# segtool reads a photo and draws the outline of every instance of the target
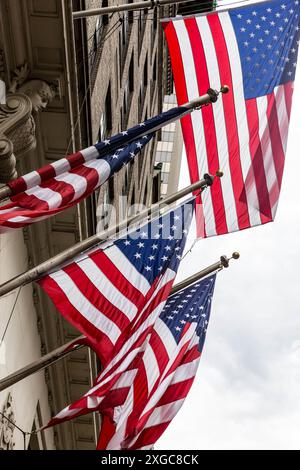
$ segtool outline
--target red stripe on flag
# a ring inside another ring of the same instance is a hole
[[[28,211],[29,215],[31,210],[40,211],[45,211],[47,214],[49,210],[49,206],[48,202],[38,198],[37,196],[33,195],[29,195],[25,192],[16,195],[11,198],[11,200],[18,204],[20,207],[24,207],[24,210]]]
[[[178,104],[179,106],[189,101],[185,79],[184,69],[181,54],[181,52],[177,36],[173,23],[169,22],[170,23],[162,23],[163,27],[168,38],[169,53],[171,59]],[[189,170],[191,182],[195,182],[199,180],[199,173],[194,135],[191,115],[187,115],[181,119],[181,123],[185,145],[187,152],[187,156],[189,164]]]
[[[275,96],[273,92],[272,94],[267,95],[268,104],[267,109],[268,124],[270,136],[273,158],[278,185],[280,191],[282,179],[283,174],[285,157],[281,139],[280,129],[279,128]]]
[[[105,255],[105,251],[100,250],[90,254],[89,257],[96,265],[109,280],[114,284],[116,288],[134,304],[139,308],[143,304],[144,298],[141,292],[130,283],[128,279],[124,277],[122,273],[118,270],[113,262]]]
[[[41,181],[42,182],[44,182],[55,177],[56,175],[55,168],[50,164],[48,164],[41,168],[36,170],[39,175],[40,175]]]
[[[284,85],[285,100],[288,117],[289,121],[290,119],[291,110],[292,102],[292,98],[293,94],[294,84],[293,82],[289,82]]]
[[[143,410],[144,406],[147,401],[148,394],[148,390],[147,383],[148,385],[147,374],[145,369],[145,365],[143,361],[141,361],[137,374],[134,380],[133,395],[133,400],[134,406],[132,411],[128,417],[126,425],[126,435],[131,435],[134,431],[135,426],[138,421],[139,417]]]
[[[156,406],[156,407],[163,406],[178,400],[184,399],[187,395],[193,383],[195,377],[193,377],[174,384],[172,384],[169,386],[164,394],[158,402]]]
[[[233,190],[238,220],[239,230],[250,227],[250,222],[243,178],[241,163],[240,145],[238,133],[238,126],[233,93],[229,93],[221,96],[224,110],[227,139],[229,163]],[[233,90],[232,75],[226,42],[220,20],[218,15],[207,15],[207,20],[210,27],[214,43],[219,70],[220,79],[220,83],[226,83],[231,91]]]
[[[157,425],[149,427],[143,430],[137,440],[132,446],[128,447],[128,450],[137,450],[143,447],[149,446],[156,442],[166,429],[170,423],[169,421],[167,422],[161,423]]]
[[[22,192],[26,190],[27,189],[27,185],[23,177],[20,177],[16,179],[8,182],[7,184],[10,188],[12,192],[13,195],[19,192]]]
[[[152,349],[157,358],[157,363],[159,368],[160,374],[162,374],[169,361],[169,356],[163,340],[154,327],[153,331],[152,331],[150,340],[149,342]]]
[[[103,420],[101,424],[101,428],[99,438],[97,445],[97,450],[101,450],[106,449],[107,446],[109,442],[113,436],[115,432],[115,426],[112,422],[110,418],[104,415]]]
[[[249,144],[254,174],[258,197],[260,214],[262,224],[272,221],[272,215],[267,184],[263,161],[263,157],[259,135],[259,120],[256,99],[250,99],[246,101],[247,120],[249,129],[250,140]]]
[[[185,20],[185,23],[189,37],[194,60],[199,93],[201,95],[207,92],[210,85],[204,49],[196,20],[193,18]],[[202,108],[204,135],[206,143],[206,149],[208,169],[209,173],[214,174],[220,169],[218,154],[216,132],[212,106]],[[227,228],[226,217],[220,216],[225,214],[225,210],[221,182],[219,178],[216,178],[213,185],[210,188],[216,225],[217,234],[227,233]],[[189,156],[189,144],[187,143],[186,148]],[[191,179],[192,183],[196,180]],[[193,133],[193,129],[189,132]],[[195,158],[197,162],[197,154]]]
[[[106,363],[109,356],[114,346],[106,334],[105,335],[97,328],[87,320],[82,315],[71,303],[66,295],[54,280],[51,277],[47,276],[36,282],[42,287],[52,300],[54,304],[63,316],[81,332],[87,337],[93,346],[94,349],[97,350],[101,361]]]
[[[80,264],[72,263],[63,269],[73,281],[82,294],[86,299],[106,316],[116,324],[120,330],[122,330],[127,327],[130,322],[127,316],[116,306],[110,303],[106,298],[97,288],[90,280],[88,276],[80,268]]]

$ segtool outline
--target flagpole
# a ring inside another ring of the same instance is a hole
[[[87,346],[87,344],[83,344],[83,341],[87,338],[83,335],[57,348],[28,365],[11,374],[0,381],[0,392],[20,381],[37,372],[44,369],[62,359],[71,353]],[[176,284],[171,290],[170,297],[179,291],[215,272],[229,267],[229,261],[232,259],[238,259],[240,255],[236,252],[234,252],[231,257],[221,256],[219,261],[201,270],[183,281]]]
[[[142,1],[134,3],[120,5],[116,5],[105,7],[93,9],[79,11],[73,12],[73,19],[77,19],[84,18],[92,16],[104,15],[113,13],[117,12],[150,9],[154,9],[155,7],[176,4],[187,3],[191,0],[147,0],[148,1]]]
[[[130,217],[106,230],[92,236],[78,243],[46,261],[0,285],[0,297],[21,286],[25,285],[38,279],[44,275],[50,273],[56,268],[77,255],[115,235],[122,230],[127,228],[133,222],[137,222],[158,211],[164,206],[170,205],[175,202],[191,193],[205,188],[212,185],[215,177],[216,176],[220,177],[224,174],[218,171],[215,176],[207,174],[199,181],[161,200],[137,214]]]
[[[180,117],[174,117],[169,119],[162,124],[155,127],[151,128],[151,133],[156,131],[165,126],[170,124],[198,109],[202,106],[216,102],[220,93],[224,94],[228,93],[229,89],[228,85],[222,85],[219,91],[209,88],[207,91],[207,93],[188,102],[179,107],[187,108],[186,112],[182,113]],[[8,185],[4,185],[4,186],[0,188],[0,201],[9,197],[12,195],[12,190]],[[141,138],[144,134],[143,127],[141,127],[141,132],[139,135],[135,135],[134,140]],[[111,148],[111,152],[115,150],[115,148]],[[14,195],[18,193],[16,192]]]
[[[170,296],[187,287],[191,284],[199,280],[216,271],[221,270],[229,267],[229,261],[232,259],[238,259],[240,256],[238,252],[234,252],[230,258],[228,258],[225,256],[221,256],[219,261],[207,267],[174,286],[171,291]]]

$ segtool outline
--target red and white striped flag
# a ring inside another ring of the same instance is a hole
[[[151,448],[167,427],[180,409],[192,385],[199,363],[204,343],[209,320],[216,275],[213,275],[186,288],[170,297],[159,315],[148,312],[138,328],[133,327],[131,336],[112,360],[103,370],[93,388],[82,398],[60,412],[47,426],[52,426],[89,412],[98,411],[104,414],[99,440],[97,448],[110,450],[123,449],[144,449]]]
[[[94,248],[77,257],[71,263],[37,281],[50,297],[62,315],[84,334],[97,352],[104,367],[109,363],[129,338],[133,341],[133,328],[138,329],[143,321],[153,321],[160,311],[169,294],[178,268],[194,206],[194,198],[147,223],[140,228],[128,232],[109,244]]]
[[[191,285],[169,298],[164,309],[155,323],[146,348],[143,354],[131,388],[123,405],[115,408],[113,413],[104,419],[97,449],[151,449],[181,408],[195,378],[203,348],[210,316],[212,295],[214,290],[216,275],[212,275]]]
[[[24,227],[48,218],[73,206],[89,196],[109,178],[118,171],[141,151],[146,143],[152,138],[151,134],[139,140],[131,143],[105,156],[100,158],[100,150],[102,142],[39,169],[10,182],[9,185],[14,194],[10,198],[11,202],[0,207],[0,234]]]
[[[254,4],[245,2],[245,6],[184,18],[180,17],[164,21],[163,25],[171,58],[178,103],[193,99],[209,87],[219,88],[221,84],[228,84],[230,92],[222,96],[213,107],[205,108],[181,119],[191,181],[199,180],[199,173],[208,172],[214,174],[219,167],[225,172],[223,178],[215,183],[211,190],[203,195],[203,207],[205,223],[205,236],[220,235],[273,221],[276,212],[282,180],[292,100],[293,83],[296,67],[299,38],[300,5],[298,0],[273,0]]]
[[[114,136],[79,152],[68,156],[9,182],[8,185],[12,194],[10,198],[11,202],[0,206],[0,234],[21,228],[52,216],[73,206],[88,196],[136,156],[150,140],[158,129],[191,111],[191,109],[182,106],[173,108]]]
[[[49,426],[95,410],[108,411],[119,404],[123,404],[135,375],[140,356],[147,346],[149,334],[169,295],[178,267],[184,247],[194,207],[194,197],[178,207],[119,238],[106,248],[94,250],[84,254],[66,266],[42,279],[39,283],[51,298],[60,312],[87,337],[89,343],[97,353],[104,367],[93,389],[75,403],[67,407],[49,422]]]

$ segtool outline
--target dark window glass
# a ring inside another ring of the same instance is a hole
[[[148,54],[147,54],[145,59],[143,75],[144,86],[147,86],[148,80]]]
[[[129,91],[132,92],[134,91],[134,54],[132,53],[129,69]]]
[[[133,23],[134,13],[134,11],[129,11],[128,14],[128,19],[129,23]],[[133,0],[128,0],[127,4],[128,3],[130,4],[133,3]]]
[[[108,90],[106,95],[105,104],[106,123],[106,129],[108,132],[112,130],[112,116],[111,91],[111,85],[109,82]]]
[[[157,56],[155,53],[154,63],[153,61],[153,66],[152,77],[153,81],[156,81],[157,77]]]
[[[103,15],[103,24],[106,25],[109,23],[109,16],[107,15]],[[107,7],[108,5],[108,0],[103,0],[102,3],[102,7]]]

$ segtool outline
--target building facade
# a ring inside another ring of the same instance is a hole
[[[0,183],[4,184],[18,175],[24,174],[129,127],[162,111],[163,96],[172,91],[172,81],[166,47],[159,21],[162,15],[174,15],[174,6],[72,21],[72,11],[111,5],[114,1],[68,0],[1,0],[0,5],[0,78],[6,85],[6,103],[0,104]],[[45,370],[35,374],[0,393],[0,449],[95,449],[100,425],[99,415],[90,414],[35,435],[25,437],[13,424],[27,432],[37,429],[67,404],[77,399],[89,389],[99,371],[100,364],[94,354],[86,348],[75,352]],[[119,196],[123,195],[129,206],[140,203],[147,205],[161,197],[154,168],[157,142],[154,138],[148,148],[132,163],[113,178],[97,192],[77,206],[56,216],[24,229],[0,236],[0,279],[1,283],[34,266],[95,233],[98,223],[108,224],[106,214],[102,210],[104,201],[115,205],[118,219],[122,219],[127,214],[127,205],[119,202]],[[59,346],[77,337],[79,333],[59,315],[48,298],[34,285],[27,285],[0,298],[0,379],[6,376]]]
[[[164,197],[177,191],[178,187],[180,169],[183,146],[183,141],[180,122],[176,121],[164,127],[161,133],[161,139],[158,141],[155,160],[155,169],[157,173],[157,177],[159,180],[161,197]],[[175,93],[164,96],[163,111],[166,111],[177,106],[177,101]]]

